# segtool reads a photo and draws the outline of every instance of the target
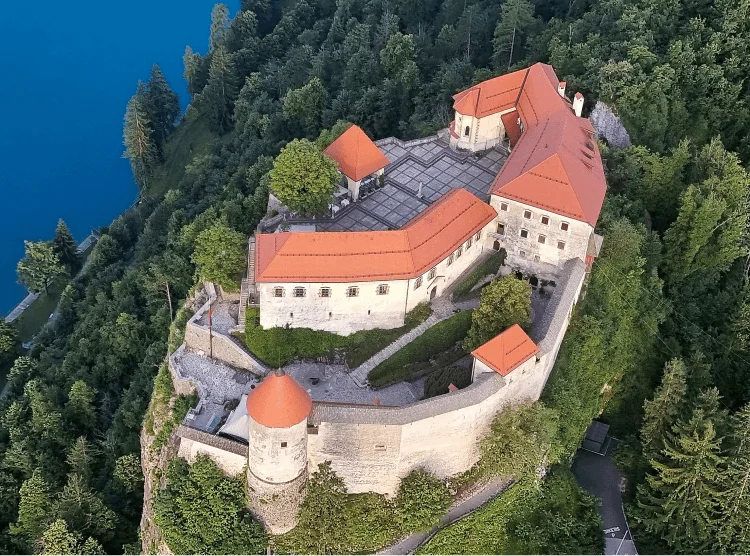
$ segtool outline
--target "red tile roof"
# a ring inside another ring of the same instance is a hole
[[[324,150],[325,154],[337,162],[342,173],[353,180],[357,181],[385,167],[390,162],[358,125],[352,125],[328,147]]]
[[[443,260],[461,244],[494,219],[497,214],[493,208],[464,189],[454,189],[399,230],[359,232],[289,232],[273,234],[256,234],[256,282],[345,282],[407,279],[419,276]]]
[[[506,376],[516,368],[540,351],[539,349],[518,324],[512,326],[494,338],[472,352],[473,356],[502,376]]]
[[[490,193],[511,199],[577,220],[584,221],[595,227],[606,191],[604,171],[593,128],[587,119],[575,117],[568,100],[560,96],[557,89],[559,82],[551,66],[538,63],[526,69],[489,80],[455,96],[454,108],[460,113],[481,117],[515,108],[524,126],[524,132],[516,140],[517,130],[505,124],[512,144],[516,142],[510,156],[491,186]],[[468,98],[475,98],[477,102],[472,106]],[[515,99],[510,99],[512,90],[516,91]],[[502,116],[504,122],[510,121],[510,117]]]
[[[312,408],[312,401],[310,395],[290,376],[281,371],[270,374],[248,395],[246,405],[248,413],[253,420],[262,425],[272,428],[286,428],[300,423],[306,420]]]

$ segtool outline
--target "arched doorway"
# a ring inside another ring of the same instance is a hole
[[[437,290],[437,286],[433,287],[430,293],[430,300],[433,300],[436,296]]]
[[[500,249],[500,244],[498,240],[495,240],[493,244],[493,248],[494,250],[499,251]]]

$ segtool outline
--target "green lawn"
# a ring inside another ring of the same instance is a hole
[[[405,325],[399,328],[386,330],[379,329],[360,331],[348,336],[341,336],[337,334],[305,328],[280,328],[262,329],[258,324],[258,308],[247,309],[246,331],[244,337],[240,336],[251,352],[264,362],[273,367],[282,367],[296,358],[313,358],[330,355],[334,350],[343,350],[350,368],[356,368],[379,351],[427,319],[431,313],[428,304],[420,304],[407,315]]]
[[[48,321],[50,316],[54,311],[58,303],[63,290],[67,284],[67,280],[63,282],[56,282],[50,285],[48,292],[42,292],[12,324],[18,329],[19,338],[22,343],[29,341],[35,336]]]
[[[420,336],[374,368],[368,375],[368,380],[371,386],[378,388],[412,378],[419,375],[426,369],[432,367],[439,368],[454,362],[464,356],[466,352],[457,344],[465,338],[471,325],[471,311],[462,311],[428,329]]]
[[[156,198],[160,198],[170,189],[176,188],[185,173],[185,167],[191,162],[194,157],[206,154],[210,151],[210,146],[216,136],[210,129],[205,117],[201,117],[193,120],[186,118],[168,138],[165,148],[165,163],[157,169],[153,178],[144,191],[144,195]]]
[[[460,300],[470,297],[473,292],[471,290],[482,278],[490,274],[496,274],[504,262],[506,256],[505,252],[502,248],[499,252],[493,254],[478,266],[464,279],[460,282],[453,292],[453,300]]]

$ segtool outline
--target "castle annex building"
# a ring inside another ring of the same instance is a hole
[[[179,455],[192,462],[198,454],[209,454],[228,474],[246,471],[251,509],[274,534],[292,529],[308,475],[327,460],[352,493],[369,491],[394,495],[402,477],[418,467],[444,478],[467,471],[480,457],[478,445],[498,411],[508,404],[539,398],[553,366],[586,275],[603,241],[594,231],[607,188],[593,125],[581,116],[583,100],[579,93],[570,101],[550,65],[538,64],[479,84],[454,96],[455,118],[448,129],[432,137],[406,142],[391,138],[374,143],[354,125],[324,151],[339,164],[341,181],[328,217],[312,219],[279,214],[273,227],[265,227],[249,239],[248,272],[237,300],[206,287],[208,299],[187,324],[184,344],[168,359],[176,392],[198,391],[201,400],[177,430]],[[304,327],[346,335],[360,330],[403,327],[407,313],[420,302],[432,302],[434,314],[421,326],[428,327],[459,310],[449,298],[452,287],[491,253],[506,250],[506,266],[548,281],[550,292],[532,297],[533,325],[528,333],[514,325],[474,351],[470,386],[425,400],[412,384],[400,383],[375,391],[365,380],[372,360],[353,370],[343,365],[296,362],[272,371],[239,346],[230,333],[242,325],[246,306],[257,306],[262,327]],[[249,378],[235,369],[245,369],[264,379]],[[236,409],[225,414],[227,402],[236,400]]]

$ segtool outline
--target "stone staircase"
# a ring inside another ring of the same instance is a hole
[[[250,236],[248,243],[247,268],[247,277],[243,279],[241,284],[239,308],[238,319],[238,327],[244,331],[246,323],[246,309],[248,305],[257,303],[257,289],[255,281],[255,236]]]
[[[446,319],[452,316],[457,308],[447,297],[440,297],[432,301],[432,314],[425,321],[373,356],[358,367],[351,371],[350,375],[354,381],[360,388],[368,387],[367,374],[379,364],[391,356],[418,337],[424,332],[433,326]]]

